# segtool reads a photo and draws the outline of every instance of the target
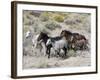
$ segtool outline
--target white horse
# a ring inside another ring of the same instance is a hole
[[[27,38],[31,37],[31,33],[32,32],[28,31],[25,33],[25,37],[27,40]]]
[[[54,40],[56,41],[52,41],[52,39],[48,39],[46,45],[47,46],[51,45],[53,48],[56,54],[57,53],[59,56],[60,51],[63,50],[66,57],[66,55],[68,46],[68,42],[66,41],[67,40],[62,38],[61,40],[56,40],[58,41]],[[49,56],[50,58],[50,54],[49,52]],[[51,48],[51,47],[50,46],[50,48]],[[49,50],[49,49],[48,48],[48,50]]]

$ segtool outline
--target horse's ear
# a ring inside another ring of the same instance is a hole
[[[60,31],[63,32],[65,30]]]
[[[39,33],[44,33],[42,31]]]
[[[42,34],[41,30],[39,34]]]

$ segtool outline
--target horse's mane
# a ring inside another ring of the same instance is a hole
[[[63,31],[66,32],[68,34],[72,34],[70,31],[66,30]]]
[[[49,37],[48,36],[46,33],[42,32],[40,34],[45,37]]]

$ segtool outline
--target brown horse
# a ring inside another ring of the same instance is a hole
[[[81,49],[82,50],[87,48],[88,41],[85,37],[85,36],[78,33],[73,33],[69,31],[65,30],[62,30],[61,34],[60,35],[60,36],[65,37],[68,42],[69,49],[80,50]]]
[[[76,49],[81,49],[79,50],[87,49],[88,40],[85,38],[85,36],[78,33],[73,33],[73,38],[72,43]]]
[[[66,30],[62,30],[61,34],[60,35],[61,37],[65,37],[68,42],[70,42],[72,38],[72,33],[71,32]]]

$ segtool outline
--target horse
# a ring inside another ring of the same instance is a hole
[[[70,43],[72,36],[72,32],[71,32],[67,30],[62,30],[62,32],[60,34],[61,37],[65,37],[67,41],[68,40]]]
[[[50,39],[47,40],[46,46],[50,46],[49,49],[50,47],[49,51],[48,58],[50,58],[50,50],[52,46],[56,54],[57,53],[60,57],[60,51],[63,50],[64,52],[64,56],[66,56],[67,50],[68,46],[67,48],[68,44],[66,40],[67,39],[60,38],[62,39],[56,40],[53,39],[53,41],[51,37]]]
[[[72,34],[73,38],[72,43],[72,47],[77,50],[83,50],[89,48],[87,47],[88,41],[84,35],[78,33],[74,33]]]
[[[72,34],[72,32],[67,30],[62,30],[60,34],[60,36],[65,38],[68,42],[68,49],[71,49],[73,37]]]
[[[32,44],[34,48],[38,48],[37,47],[40,42],[37,41],[37,40],[39,36],[39,34],[38,34],[34,36],[33,35],[32,42],[34,44]]]
[[[62,38],[59,36],[53,37],[49,36],[45,33],[44,32],[40,32],[39,36],[38,37],[37,41],[42,43],[44,54],[44,55],[48,55],[49,58],[51,47],[52,49],[52,45],[46,45],[46,44],[48,40],[48,39],[52,39],[52,41],[59,40]]]
[[[87,49],[88,40],[85,38],[85,36],[78,33],[73,33],[69,31],[65,30],[61,30],[63,31],[61,32],[60,36],[65,37],[68,42],[68,48],[70,49],[74,49],[76,52],[76,50],[80,50]]]
[[[25,39],[29,39],[27,38],[31,37],[31,33],[32,32],[28,31],[25,33]]]

